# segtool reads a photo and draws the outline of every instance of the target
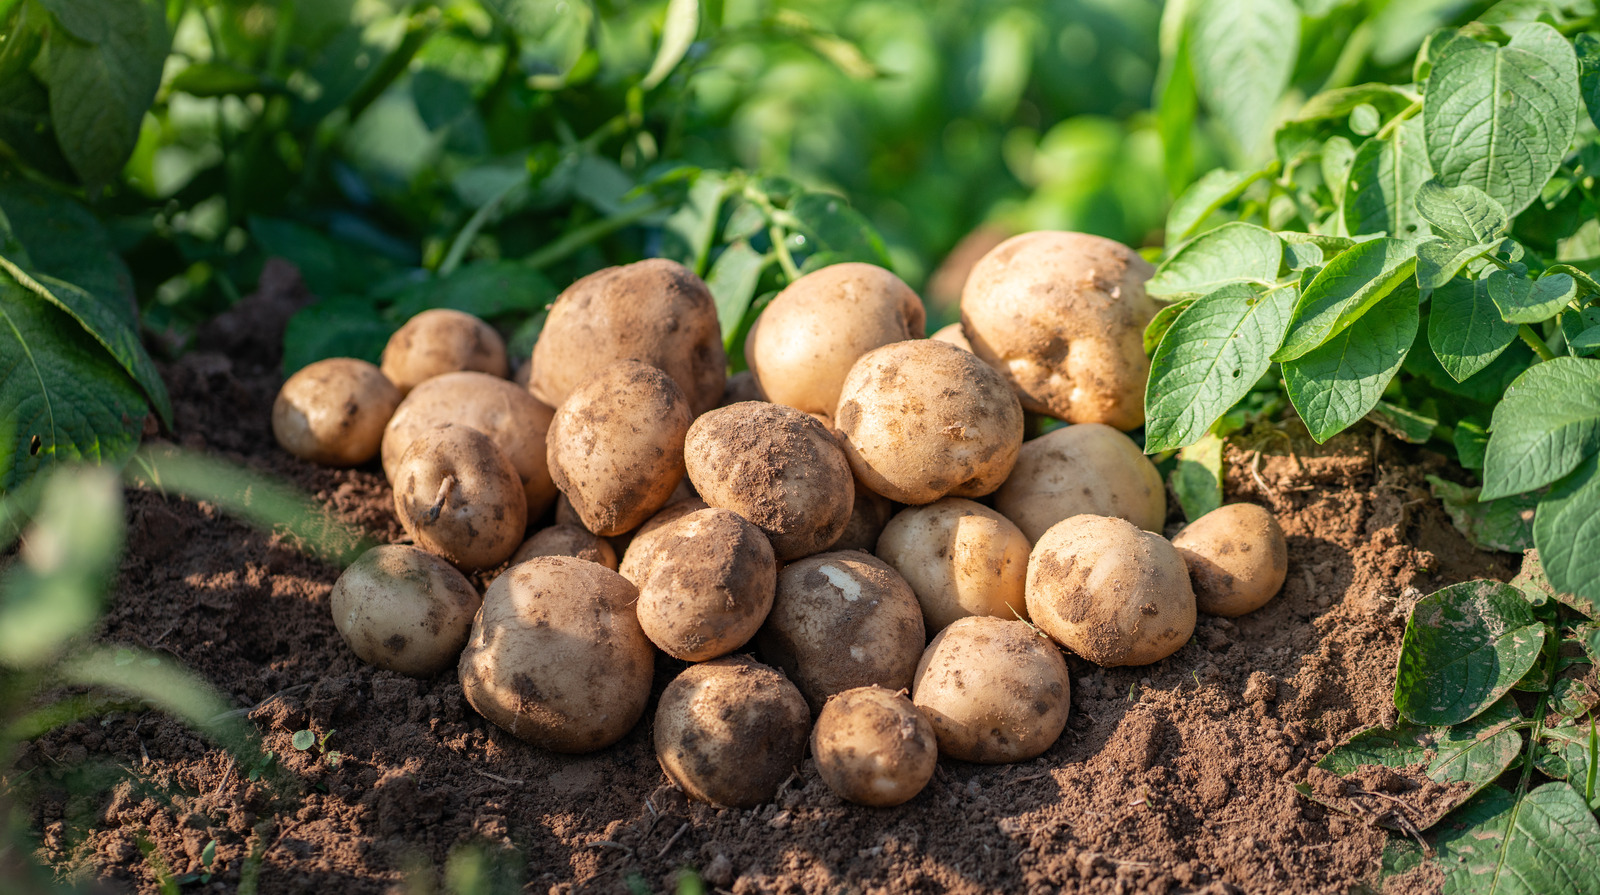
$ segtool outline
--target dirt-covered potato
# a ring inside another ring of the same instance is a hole
[[[945,496],[976,497],[995,491],[1010,473],[1023,439],[1023,412],[1014,394],[999,374],[969,352],[942,341],[924,339],[896,343],[872,350],[857,360],[846,379],[835,419],[851,466],[858,478],[872,491],[904,504],[926,504]]]
[[[1135,252],[1115,241],[1087,234],[1044,231],[1015,236],[1000,244],[973,267],[961,297],[961,323],[975,354],[1004,374],[1018,393],[1025,409],[1075,423],[1098,422],[1128,431],[1144,424],[1143,403],[1150,363],[1143,349],[1143,331],[1159,307],[1143,290],[1154,269]]]
[[[961,324],[957,322],[948,325],[933,333],[929,338],[949,343],[968,351],[972,351],[971,343],[967,338]]]
[[[746,401],[704,414],[691,425],[684,448],[689,478],[707,504],[739,513],[766,533],[780,562],[824,551],[836,542],[848,524],[854,505],[854,480],[842,449],[826,427],[802,411],[783,405]]]
[[[526,529],[527,513],[525,493],[515,468],[486,435],[465,426],[446,424],[417,435],[397,465],[393,488],[396,512],[402,526],[418,547],[443,557],[458,567],[470,571],[496,566],[516,551]]]
[[[1010,476],[995,494],[995,509],[1015,523],[1031,541],[1037,541],[1045,531],[1067,517],[1086,514],[1123,518],[1146,530],[1160,532],[1163,528],[1167,510],[1165,486],[1157,469],[1134,442],[1117,429],[1101,424],[1090,423],[1066,426],[1024,443]]]
[[[391,418],[383,434],[382,460],[385,473],[392,483],[401,456],[419,434],[446,422],[473,428],[488,436],[511,462],[521,481],[528,502],[528,519],[537,519],[549,508],[557,493],[547,463],[547,434],[554,411],[512,382],[483,373],[468,371],[442,374],[425,380],[410,391]]]
[[[1262,607],[1282,588],[1287,572],[1287,550],[1284,533],[1272,513],[1258,505],[1241,503],[1223,506],[1196,519],[1173,538],[1171,542],[1187,565],[1199,612],[1227,617],[1238,617]]]
[[[412,546],[391,544],[371,548],[344,570],[332,589],[330,598],[333,620],[340,635],[363,662],[413,677],[427,677],[454,664],[464,647],[481,600],[474,586],[456,569],[441,558]]]
[[[510,373],[504,340],[489,324],[471,314],[449,309],[430,309],[415,315],[390,338],[384,349],[381,360],[381,369],[404,394],[428,378],[458,371],[474,371],[505,379]]]
[[[848,690],[830,697],[817,719],[810,741],[821,779],[841,798],[863,805],[886,807],[901,804],[918,794],[932,777],[937,765],[938,747],[932,726],[904,694],[873,686]]]
[[[892,518],[877,543],[876,555],[898,571],[913,589],[922,608],[927,630],[937,632],[959,618],[976,615],[1026,619],[1024,588],[1031,544],[1021,531],[1001,514],[968,499],[946,498],[924,506],[908,508]]]
[[[1054,743],[1064,728],[1070,708],[1070,680],[1065,660],[1057,648],[1025,622],[974,615],[955,621],[932,639],[916,668],[912,700],[932,725],[942,754],[960,760],[986,764],[1022,761],[1039,755]]]
[[[274,401],[271,424],[277,443],[294,456],[327,466],[357,466],[377,455],[385,427],[401,400],[401,392],[372,364],[353,358],[330,358],[310,364],[288,378]]]
[[[1035,545],[1028,566],[1026,601],[1032,621],[1058,642],[1092,662],[1104,666],[1143,665],[1159,661],[1182,647],[1193,633],[1196,620],[1196,602],[1185,563],[1172,544],[1159,535],[1144,531],[1122,519],[1082,514],[1062,521],[1046,532]]]
[[[650,696],[655,652],[638,624],[632,605],[638,592],[618,574],[595,563],[571,557],[546,556],[511,567],[489,586],[459,666],[460,680],[468,702],[487,719],[521,739],[554,752],[579,753],[600,749],[622,738],[642,716]]]
[[[761,314],[761,325],[747,337],[747,356],[760,389],[767,399],[812,413],[833,414],[838,403],[840,390],[852,365],[863,353],[887,344],[924,337],[925,312],[917,295],[889,270],[868,263],[850,262],[826,266],[799,278],[777,295]]]
[[[871,553],[876,550],[877,542],[885,527],[894,516],[898,508],[894,502],[873,492],[856,481],[852,513],[844,531],[830,549],[834,551],[859,550]]]
[[[692,798],[725,807],[750,807],[769,800],[802,760],[810,724],[810,711],[794,685],[776,671],[745,656],[732,656],[690,666],[666,687],[660,698],[654,724],[654,746],[663,772]]]
[[[562,525],[558,524],[541,530],[525,540],[512,557],[511,564],[515,565],[542,556],[567,556],[594,562],[614,571],[618,568],[618,559],[615,550],[608,541],[577,525]]]
[[[669,503],[633,532],[620,561],[619,572],[636,584],[642,577],[645,566],[655,555],[653,545],[656,535],[671,523],[696,511],[706,509],[708,505],[697,497],[689,497]]]
[[[558,409],[570,393],[597,374],[624,360],[640,361],[665,371],[682,388],[695,417],[716,406],[722,398],[726,374],[726,357],[713,299],[704,282],[685,266],[666,259],[652,259],[605,269],[580,279],[565,290],[553,304],[532,355],[529,389],[541,400]]]
[[[685,475],[684,441],[691,419],[689,404],[676,382],[660,369],[635,361],[622,361],[601,372],[573,391],[555,414],[548,436],[548,464],[557,487],[567,496],[587,529],[602,536],[618,535],[634,529],[665,505]]]
[[[895,690],[907,688],[926,639],[921,610],[909,585],[891,567],[869,554],[848,551],[819,554],[787,565],[780,571],[773,607],[756,638],[760,654],[794,681],[814,711],[819,711],[828,697],[838,692],[872,684]]]
[[[653,531],[642,548],[629,545],[627,574],[640,592],[637,610],[642,629],[655,645],[672,657],[696,663],[730,653],[744,645],[762,624],[772,606],[778,568],[769,541],[759,529],[731,510],[709,508],[687,513]]]

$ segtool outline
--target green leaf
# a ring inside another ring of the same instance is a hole
[[[1316,441],[1321,443],[1361,419],[1373,408],[1400,367],[1416,335],[1419,319],[1415,291],[1401,288],[1373,306],[1369,312],[1321,346],[1282,366],[1286,388],[1292,403]]]
[[[1303,272],[1314,268],[1319,271],[1325,260],[1325,255],[1321,246],[1315,243],[1289,241],[1285,240],[1283,247],[1283,267],[1292,272]]]
[[[699,0],[669,0],[662,32],[661,44],[649,70],[640,84],[641,88],[648,91],[654,88],[664,80],[684,57],[693,42],[699,26]]]
[[[1451,40],[1433,61],[1423,114],[1429,155],[1439,179],[1446,186],[1473,185],[1499,202],[1510,217],[1519,214],[1535,199],[1562,161],[1575,132],[1579,101],[1577,60],[1571,44],[1548,24],[1534,23],[1521,28],[1505,48],[1471,40]]]
[[[1576,351],[1590,351],[1600,347],[1600,325],[1582,331],[1568,340],[1569,347]]]
[[[853,260],[876,264],[886,268],[893,267],[882,239],[872,225],[842,197],[830,193],[808,192],[803,194],[790,206],[788,213],[798,227],[809,239],[812,253],[834,252]]]
[[[316,742],[315,734],[310,729],[302,729],[294,733],[292,737],[292,746],[298,751],[306,751],[312,748]]]
[[[1462,245],[1447,239],[1435,237],[1424,241],[1417,246],[1417,258],[1416,277],[1419,288],[1433,290],[1441,289],[1451,282],[1464,267],[1478,257],[1495,248],[1495,242]]]
[[[1486,895],[1591,895],[1600,863],[1600,824],[1581,798],[1567,783],[1551,782],[1538,787],[1518,800],[1511,792],[1497,787],[1487,789],[1459,809],[1447,822],[1437,827],[1437,864],[1445,875],[1443,895],[1482,893]]]
[[[1464,469],[1482,469],[1489,436],[1481,426],[1469,420],[1463,420],[1457,423],[1452,440],[1458,454],[1458,461]]]
[[[1490,272],[1486,278],[1489,295],[1506,321],[1513,323],[1539,323],[1553,317],[1577,296],[1576,280],[1563,273],[1544,276],[1535,282],[1503,269],[1497,269]]]
[[[1534,549],[1525,553],[1521,567],[1510,583],[1524,594],[1532,605],[1539,605],[1554,600],[1592,619],[1600,619],[1600,599],[1582,596],[1559,590],[1552,584],[1544,570],[1538,550]]]
[[[1193,521],[1223,505],[1224,496],[1223,488],[1224,482],[1223,460],[1225,441],[1214,434],[1207,433],[1194,443],[1179,450],[1169,480],[1187,520]]]
[[[1311,282],[1300,297],[1287,337],[1272,359],[1281,362],[1295,360],[1336,338],[1400,285],[1412,277],[1416,265],[1415,242],[1385,237],[1361,243],[1333,258]]]
[[[1165,244],[1175,246],[1190,238],[1221,206],[1237,198],[1252,184],[1277,170],[1275,165],[1248,173],[1233,172],[1220,168],[1209,172],[1194,183],[1176,199],[1168,213]]]
[[[1300,11],[1291,0],[1199,0],[1193,10],[1186,41],[1198,93],[1208,111],[1222,122],[1240,159],[1252,158],[1265,135],[1277,103],[1287,87],[1299,49]]]
[[[206,61],[189,64],[168,82],[169,91],[180,92],[203,98],[227,96],[246,96],[251,94],[275,92],[275,88],[255,73],[226,62]]]
[[[97,44],[107,37],[107,24],[106,17],[100,8],[101,4],[97,3],[92,0],[40,0],[41,5],[45,7],[62,27],[75,38],[88,43]]]
[[[714,241],[723,203],[732,190],[725,178],[709,173],[702,173],[696,177],[684,204],[669,216],[663,226],[664,245],[660,255],[676,260],[693,270],[697,276],[705,276],[710,249]]]
[[[1554,779],[1567,781],[1582,798],[1587,786],[1591,764],[1591,737],[1593,729],[1588,722],[1543,728],[1540,742],[1534,749],[1534,765],[1540,772]],[[1600,811],[1600,790],[1588,803],[1591,810]]]
[[[1469,244],[1490,242],[1503,235],[1508,225],[1508,219],[1504,208],[1494,199],[1476,187],[1468,184],[1452,187],[1445,186],[1436,180],[1427,180],[1416,192],[1414,203],[1416,210],[1442,235],[1461,243]]]
[[[1585,32],[1577,35],[1574,39],[1574,49],[1580,65],[1580,74],[1579,83],[1584,103],[1591,121],[1600,128],[1600,36],[1592,32]]]
[[[556,298],[557,292],[546,276],[526,265],[509,261],[486,261],[459,267],[446,276],[433,276],[408,286],[400,292],[385,314],[391,320],[404,321],[425,310],[439,307],[457,310],[488,320],[512,314],[524,315],[540,311]]]
[[[1345,118],[1355,111],[1357,107],[1364,105],[1379,107],[1389,112],[1396,112],[1411,104],[1413,98],[1397,86],[1380,83],[1367,83],[1359,85],[1323,91],[1310,97],[1295,117],[1295,121],[1312,121]]]
[[[1153,277],[1146,284],[1146,294],[1170,300],[1202,296],[1230,283],[1259,283],[1269,285],[1275,281],[1280,268],[1283,250],[1281,241],[1270,231],[1252,224],[1234,222],[1204,233],[1181,246],[1159,266]]]
[[[1493,499],[1538,488],[1567,475],[1600,447],[1600,360],[1561,357],[1529,367],[1510,384],[1493,413],[1485,462],[1483,499]]]
[[[1436,499],[1440,500],[1454,525],[1475,549],[1519,553],[1533,548],[1533,524],[1538,497],[1530,494],[1516,495],[1484,502],[1478,499],[1479,489],[1459,485],[1429,474],[1427,480]]]
[[[1359,234],[1384,232],[1393,237],[1412,238],[1430,235],[1429,227],[1413,205],[1412,198],[1432,175],[1423,137],[1421,120],[1413,118],[1405,121],[1384,139],[1370,139],[1360,145],[1349,172],[1343,203],[1343,217],[1348,233]]]
[[[754,296],[764,270],[773,260],[772,254],[760,254],[753,250],[747,241],[741,240],[725,248],[712,266],[706,281],[714,299],[725,347],[729,346]]]
[[[1600,454],[1594,454],[1581,463],[1578,468],[1554,485],[1549,495],[1540,502],[1532,533],[1545,573],[1555,590],[1588,600],[1591,607],[1600,599]]]
[[[1143,335],[1143,346],[1147,356],[1154,353],[1165,334],[1171,327],[1181,313],[1194,303],[1197,299],[1184,299],[1162,306],[1147,326]]]
[[[332,357],[352,357],[377,363],[388,340],[399,327],[384,318],[369,299],[346,296],[336,296],[315,302],[299,310],[289,321],[284,334],[283,372],[286,376],[313,362]]]
[[[1412,444],[1423,444],[1430,440],[1438,420],[1415,411],[1380,399],[1365,418],[1400,440]]]
[[[1489,294],[1485,281],[1456,278],[1433,290],[1428,327],[1429,343],[1441,366],[1459,383],[1489,366],[1516,338],[1517,326],[1503,320]]]
[[[74,284],[99,299],[129,327],[137,329],[139,322],[132,276],[104,227],[89,209],[73,198],[18,177],[0,179],[0,205],[27,257],[6,251],[7,256],[19,266],[35,274],[44,274]]]
[[[1408,621],[1402,644],[1394,693],[1395,703],[1403,719],[1426,725],[1453,725],[1474,718],[1502,697],[1530,670],[1541,654],[1547,631],[1517,590],[1500,582],[1477,580],[1447,587],[1418,601]]]
[[[1583,296],[1593,296],[1600,295],[1600,284],[1588,273],[1570,264],[1559,263],[1551,265],[1544,270],[1542,276],[1547,277],[1557,274],[1563,274],[1570,277],[1575,281],[1579,294]]]

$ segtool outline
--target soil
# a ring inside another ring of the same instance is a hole
[[[161,874],[204,874],[206,844],[216,841],[208,879],[187,883],[186,891],[289,893],[436,892],[446,866],[516,878],[531,893],[674,891],[681,868],[696,868],[708,889],[736,893],[1061,891],[1104,893],[1337,892],[1372,879],[1388,832],[1297,795],[1317,758],[1357,729],[1393,721],[1392,675],[1407,609],[1424,592],[1471,577],[1511,578],[1515,557],[1470,549],[1429,494],[1423,475],[1447,473],[1443,459],[1366,430],[1317,447],[1301,431],[1273,429],[1230,446],[1227,497],[1273,508],[1289,538],[1289,575],[1284,591],[1263,609],[1234,621],[1202,616],[1191,643],[1155,666],[1101,670],[1071,656],[1072,709],[1065,735],[1037,760],[989,767],[943,760],[930,786],[905,806],[879,810],[845,805],[825,787],[808,757],[771,802],[745,811],[693,804],[663,776],[652,749],[651,714],[617,745],[587,756],[554,755],[522,743],[487,723],[467,705],[453,670],[421,681],[363,666],[334,632],[327,600],[338,570],[205,504],[127,490],[128,547],[100,638],[160,652],[201,673],[240,708],[275,759],[233,755],[156,711],[121,711],[64,727],[24,748],[40,855],[66,877],[96,881],[107,892],[157,891]],[[403,540],[378,463],[354,470],[323,469],[295,460],[275,445],[269,427],[282,322],[304,293],[281,276],[229,314],[223,334],[164,369],[176,411],[171,441],[294,482],[337,516],[382,541]],[[658,655],[655,695],[685,666]],[[1438,877],[1410,876],[1397,891],[1436,891]],[[297,751],[291,738],[307,729],[326,744]]]

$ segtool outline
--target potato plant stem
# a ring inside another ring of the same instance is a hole
[[[1555,355],[1542,338],[1527,324],[1519,324],[1518,333],[1521,338],[1535,353],[1543,362],[1554,359]]]
[[[522,263],[536,269],[543,268],[563,259],[586,246],[668,207],[667,203],[653,203],[640,205],[571,230],[542,249],[525,256]]]

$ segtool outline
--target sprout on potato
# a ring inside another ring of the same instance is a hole
[[[676,659],[699,662],[725,655],[744,645],[763,623],[773,603],[777,572],[776,561],[769,541],[759,529],[731,510],[708,508],[683,515],[653,531],[644,545],[630,545],[628,574],[639,591],[637,611],[641,627],[655,645]]]
[[[457,566],[468,571],[492,567],[504,561],[518,548],[526,527],[526,495],[515,469],[489,438],[473,428],[447,424],[425,432],[415,438],[395,469],[394,497],[397,516],[409,536],[421,548],[441,556]]]
[[[692,665],[669,684],[662,693],[655,718],[654,745],[662,770],[692,798],[725,807],[750,807],[771,799],[802,759],[811,721],[807,704],[793,685],[775,670],[740,655]]]
[[[1196,519],[1173,538],[1172,543],[1186,563],[1200,612],[1232,618],[1254,611],[1264,605],[1281,589],[1287,575],[1287,548],[1284,533],[1272,513],[1257,505],[1241,503],[1223,506]]]
[[[444,560],[410,545],[382,545],[368,550],[342,573],[331,590],[330,602],[335,627],[357,656],[368,664],[414,677],[427,677],[455,663],[467,641],[473,619],[482,601],[474,587],[460,572]]]
[[[510,374],[504,341],[496,331],[484,321],[472,315],[452,309],[430,309],[417,314],[392,335],[385,347],[381,360],[382,370],[404,394],[428,378],[459,371],[475,371],[504,379]]]
[[[933,726],[942,755],[977,763],[1000,763],[1022,761],[1040,755],[1056,741],[1065,727],[1070,707],[1070,679],[1065,661],[1057,648],[1025,622],[973,615],[956,621],[933,638],[916,668],[912,701]]]
[[[385,427],[401,400],[401,392],[372,364],[352,358],[332,358],[310,364],[288,378],[274,401],[271,424],[277,442],[294,456],[327,466],[357,466],[377,455]]]
[[[1024,588],[1031,545],[1022,532],[1004,516],[971,500],[946,498],[931,504],[909,508],[896,515],[884,530],[877,544],[877,555],[900,573],[915,591],[929,631],[937,632],[960,618],[976,615],[1026,619]]]
[[[1166,486],[1155,466],[1129,437],[1107,425],[1089,423],[1062,427],[1023,444],[1010,478],[995,493],[995,509],[1014,522],[1031,541],[1036,541],[1050,528],[1067,517],[1085,514],[1123,518],[1148,531],[1161,532],[1166,518]]]
[[[885,807],[901,804],[918,794],[931,779],[937,766],[938,746],[932,726],[904,694],[873,686],[844,691],[829,698],[818,717],[811,737],[812,751],[820,775],[828,787],[847,801],[870,806]]]

